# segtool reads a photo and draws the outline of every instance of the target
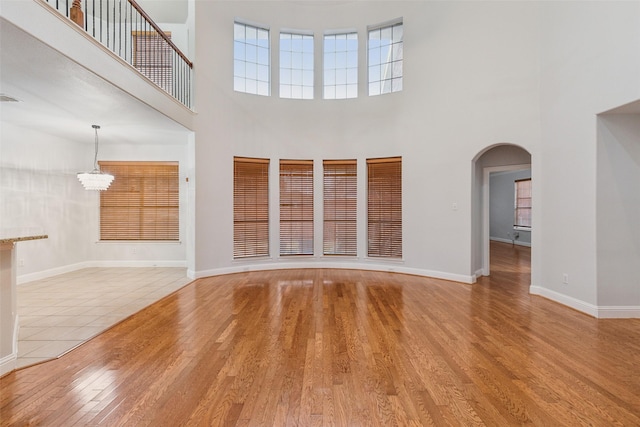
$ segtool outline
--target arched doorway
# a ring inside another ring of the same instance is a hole
[[[507,143],[499,143],[487,147],[479,152],[472,161],[472,236],[472,246],[471,251],[472,269],[476,277],[490,275],[490,235],[491,205],[490,182],[492,174],[510,173],[515,171],[530,170],[532,162],[530,153],[518,145]],[[512,230],[514,236],[518,235],[518,230]],[[517,240],[512,236],[512,241]]]

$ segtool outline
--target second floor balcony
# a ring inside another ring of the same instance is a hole
[[[192,74],[193,64],[172,39],[172,32],[162,29],[142,7],[133,0],[39,0],[50,6],[85,30],[88,34],[138,71],[156,85],[188,108],[192,108]]]

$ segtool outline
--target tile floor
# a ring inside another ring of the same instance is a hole
[[[17,368],[23,367],[58,357],[122,320],[189,283],[185,268],[170,268],[151,267],[147,268],[89,268],[44,279],[18,285],[17,296],[19,323],[18,355]]]

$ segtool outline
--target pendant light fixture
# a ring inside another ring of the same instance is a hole
[[[95,190],[102,191],[107,189],[110,185],[114,178],[114,176],[106,173],[103,173],[99,170],[97,161],[98,147],[98,133],[99,125],[92,125],[95,131],[95,146],[94,165],[94,169],[90,172],[78,173],[77,176],[83,187],[87,190]]]

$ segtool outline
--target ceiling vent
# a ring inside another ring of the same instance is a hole
[[[4,94],[0,94],[0,102],[19,102],[19,100],[8,95]]]

